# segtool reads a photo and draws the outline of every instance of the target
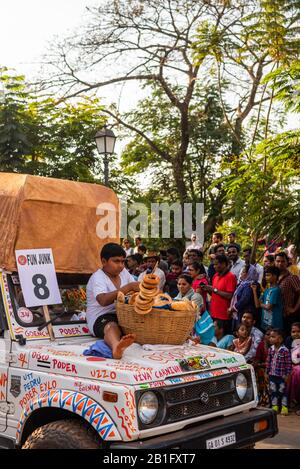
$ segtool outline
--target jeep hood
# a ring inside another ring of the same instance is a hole
[[[246,364],[242,355],[224,350],[201,345],[191,345],[185,344],[181,346],[151,345],[132,344],[125,352],[121,360],[116,360],[83,355],[83,351],[95,342],[89,341],[82,343],[68,341],[63,344],[56,343],[46,345],[30,344],[27,348],[29,369],[43,372],[59,374],[76,378],[81,378],[132,385],[136,385],[159,381],[189,373],[207,371],[226,368],[230,370]]]

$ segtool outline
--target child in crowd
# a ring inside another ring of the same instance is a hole
[[[251,329],[245,325],[241,323],[237,330],[237,338],[233,340],[234,351],[243,355],[246,355],[247,353],[250,349],[252,341],[251,333]]]
[[[281,329],[283,326],[283,307],[281,295],[281,290],[277,284],[280,273],[279,269],[274,266],[265,268],[265,275],[266,281],[269,286],[263,293],[260,300],[258,299],[257,290],[257,285],[252,283],[251,287],[253,292],[256,308],[262,307],[261,329],[265,331],[269,327],[277,328]]]
[[[264,258],[263,262],[263,266],[264,270],[263,277],[261,284],[263,290],[270,287],[265,277],[265,272],[266,268],[270,267],[275,265],[275,259],[274,255],[265,255]]]
[[[179,277],[182,273],[183,269],[183,262],[180,260],[174,260],[171,265],[171,270],[166,276],[165,292],[166,292],[173,298],[177,296],[179,292],[178,290],[177,283]]]
[[[247,363],[252,363],[256,355],[256,352],[259,344],[263,339],[263,334],[256,326],[255,328],[256,320],[254,314],[250,311],[245,311],[243,314],[241,323],[245,325],[246,325],[246,327],[250,328],[250,333],[252,340],[251,346],[248,352],[245,356]]]
[[[291,348],[292,370],[289,385],[288,393],[289,395],[291,408],[295,408],[300,405],[300,323],[299,322],[292,324],[291,333]],[[297,415],[300,416],[300,408],[296,412]]]
[[[281,404],[281,415],[288,415],[288,400],[287,385],[292,368],[292,363],[290,353],[286,346],[284,344],[284,333],[279,329],[272,329],[270,336],[270,341],[271,347],[269,347],[266,367],[269,377],[271,396],[272,407],[277,413]]]
[[[202,296],[203,300],[203,311],[207,310],[206,309],[207,292],[202,289],[201,286],[204,285],[208,285],[208,281],[207,279],[205,267],[201,264],[197,262],[194,262],[189,265],[187,270],[188,274],[192,277],[193,281],[192,286],[195,292],[199,293]]]
[[[189,255],[188,251],[185,251],[183,255],[183,273],[186,273],[188,268],[189,262]]]
[[[140,273],[144,272],[147,268],[147,263],[145,259],[144,258],[146,254],[147,249],[145,245],[141,244],[140,244],[137,249],[139,255],[141,255],[143,260],[142,260],[141,264],[140,264],[138,269],[139,273]]]
[[[132,254],[134,255],[127,256],[125,263],[126,267],[129,272],[134,278],[137,282],[138,277],[140,274],[140,267],[143,261],[143,257],[139,254]]]
[[[234,348],[233,341],[235,337],[233,335],[229,334],[225,335],[224,332],[223,322],[219,320],[215,320],[214,323],[214,328],[215,334],[212,340],[212,343],[217,347],[223,349],[229,350],[233,350]]]
[[[259,405],[265,406],[269,406],[270,402],[269,389],[269,382],[268,377],[266,373],[266,363],[268,355],[268,351],[270,347],[270,337],[272,329],[269,327],[266,331],[263,340],[259,344],[256,351],[256,355],[253,364],[255,371],[258,390]]]
[[[295,340],[296,340],[300,339],[300,323],[298,322],[296,322],[292,324],[291,329],[291,335],[286,338],[285,343],[286,346],[290,351],[294,345],[295,347],[295,342],[293,346],[294,339]]]

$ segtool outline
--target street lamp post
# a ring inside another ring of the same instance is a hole
[[[108,156],[113,154],[116,140],[116,137],[112,130],[107,129],[106,124],[101,130],[97,131],[95,137],[97,148],[99,155],[104,155],[103,159],[104,167],[104,182],[105,186],[109,186],[109,161]]]

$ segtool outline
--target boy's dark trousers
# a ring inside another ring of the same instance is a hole
[[[271,400],[272,406],[279,406],[280,404],[287,407],[288,405],[287,385],[286,385],[285,381],[282,377],[274,376],[270,375],[269,378],[271,396]]]

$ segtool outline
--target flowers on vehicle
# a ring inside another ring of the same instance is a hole
[[[81,288],[76,288],[66,289],[62,291],[62,299],[64,307],[65,307],[69,310],[80,311],[85,311],[86,309],[86,292],[84,287],[79,287]]]

